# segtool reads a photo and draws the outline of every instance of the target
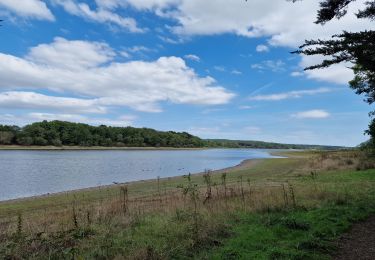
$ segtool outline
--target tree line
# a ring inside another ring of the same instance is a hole
[[[230,140],[222,139],[202,139],[186,132],[160,131],[148,128],[120,127],[104,126],[106,125],[94,126],[80,123],[76,123],[61,121],[43,121],[30,124],[23,127],[4,125],[0,125],[0,145],[42,146],[76,146],[89,147],[93,146],[114,147],[163,147],[186,148],[257,148],[280,149],[339,149],[342,147],[321,146],[286,144],[257,141]]]
[[[85,124],[60,121],[43,121],[30,124],[23,127],[3,125],[0,125],[0,144],[5,145],[18,145],[29,146],[33,145],[40,146],[46,146],[50,145],[55,146],[100,146],[109,147],[113,146],[122,147],[202,147],[207,146],[207,142],[197,137],[185,132],[179,133],[171,131],[165,132],[147,128],[121,127],[114,127],[102,125],[98,126],[93,126]]]

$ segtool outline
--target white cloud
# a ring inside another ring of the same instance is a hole
[[[128,48],[127,49],[129,52],[134,53],[146,52],[150,52],[154,51],[154,50],[142,45],[138,45]]]
[[[8,92],[0,92],[0,108],[25,109],[41,109],[48,110],[69,111],[79,113],[106,113],[107,109],[97,104],[97,100],[93,99],[85,99],[71,98],[50,96],[32,92],[18,91],[12,91]]]
[[[154,9],[155,11],[161,9],[162,9],[172,4],[175,4],[179,2],[179,0],[95,0],[95,1],[99,7],[110,9],[114,9],[124,7],[128,7],[126,6],[131,5],[134,7],[139,10],[150,10]]]
[[[40,0],[22,0],[21,4],[20,1],[10,0],[0,0],[0,8],[4,8],[9,11],[19,16],[28,18],[32,18],[40,20],[45,20],[54,21],[55,19],[52,13],[44,2]]]
[[[29,53],[26,57],[26,59],[38,64],[46,64],[51,67],[60,68],[73,69],[71,70],[94,68],[111,60],[115,55],[115,53],[106,43],[79,41],[69,41],[63,38],[56,37],[53,43],[49,44],[41,44],[30,49]]]
[[[238,75],[242,75],[242,72],[238,70],[235,69],[231,71],[231,74]]]
[[[311,70],[305,71],[304,73],[308,78],[323,81],[339,84],[347,85],[350,80],[353,79],[354,75],[353,71],[349,68],[354,65],[349,63],[341,64],[332,65],[331,67],[323,69]],[[302,56],[302,59],[300,63],[300,67],[303,68],[314,65],[322,63],[323,57],[318,55],[317,55],[315,56]]]
[[[185,42],[187,38],[179,37],[175,39],[172,38],[159,35],[158,38],[162,40],[164,42],[171,44],[180,44]]]
[[[178,24],[170,28],[173,32],[180,35],[213,35],[230,33],[246,37],[268,37],[270,45],[296,48],[303,43],[305,39],[328,39],[333,35],[342,32],[343,30],[350,31],[375,30],[375,23],[365,19],[359,19],[354,15],[363,5],[367,0],[356,0],[349,5],[348,14],[340,19],[336,19],[322,26],[314,23],[316,19],[316,12],[319,8],[319,1],[313,0],[298,1],[294,3],[286,0],[273,0],[271,5],[268,1],[261,0],[239,1],[218,0],[212,1],[190,0],[127,0],[128,3],[139,9],[153,10],[158,15],[175,20]],[[343,84],[347,84],[347,79],[351,79],[352,74],[344,64],[323,70],[309,71],[305,74],[310,78]],[[257,68],[263,64],[256,64]]]
[[[269,52],[269,47],[265,45],[259,45],[257,46],[256,47],[256,51],[259,52]]]
[[[199,77],[194,70],[188,67],[183,59],[176,57],[161,57],[154,61],[132,61],[124,63],[113,62],[113,51],[104,43],[68,41],[57,37],[54,42],[48,45],[40,45],[31,49],[29,54],[24,58],[0,53],[0,88],[6,91],[13,90],[37,89],[41,90],[45,89],[56,92],[85,97],[85,99],[95,100],[95,104],[102,107],[115,106],[127,106],[139,111],[156,112],[162,111],[159,102],[168,101],[178,104],[189,104],[212,105],[224,104],[230,101],[235,95],[215,83],[214,79],[210,77]],[[57,64],[55,58],[60,58],[64,60],[64,65]],[[58,49],[64,49],[64,52],[59,54]],[[86,51],[82,46],[88,47]],[[74,55],[79,53],[78,57]]]
[[[307,95],[313,95],[331,92],[332,90],[328,88],[317,88],[319,89],[303,90],[297,91],[293,91],[282,93],[273,94],[267,95],[259,95],[248,98],[251,100],[260,101],[277,101],[294,98],[300,98]]]
[[[261,71],[266,70],[270,70],[274,72],[280,72],[285,70],[285,66],[286,64],[281,60],[266,60],[261,63],[256,64],[252,64],[251,67],[253,69],[259,70]]]
[[[122,50],[124,51],[120,51],[119,53],[122,57],[127,58],[131,58],[131,54],[129,54],[129,52]]]
[[[330,113],[324,110],[316,109],[317,110],[312,110],[300,112],[297,113],[292,115],[292,117],[300,119],[321,119],[330,117]]]
[[[214,69],[220,72],[225,72],[226,70],[226,68],[222,66],[214,66]]]
[[[187,54],[189,55],[185,55],[184,58],[187,59],[198,62],[200,62],[200,60],[201,60],[199,56],[192,54]]]
[[[242,1],[235,1],[228,4],[227,0],[206,1],[194,0],[127,0],[128,3],[139,9],[145,9],[154,10],[156,14],[177,20],[178,25],[173,28],[174,32],[182,34],[195,35],[209,35],[231,33],[247,37],[270,37],[270,43],[279,46],[288,46],[295,47],[302,43],[304,39],[320,37],[330,37],[331,35],[344,30],[358,31],[363,29],[374,28],[374,25],[369,21],[357,19],[354,14],[366,0],[360,0],[351,4],[349,10],[348,15],[337,21],[328,23],[324,26],[314,24],[316,17],[316,12],[319,7],[319,2],[315,0],[307,0],[298,2],[293,4],[289,1],[281,0],[274,0],[271,5],[266,1],[262,0]]]
[[[150,48],[142,45],[135,45],[135,46],[124,48],[118,53],[125,58],[131,58],[135,56],[143,57],[147,57],[147,54],[153,52],[157,52],[157,49]]]
[[[53,0],[53,4],[54,3],[63,7],[65,11],[73,15],[81,17],[90,21],[101,23],[106,23],[116,25],[122,28],[124,28],[132,32],[139,33],[144,32],[144,29],[139,28],[135,19],[127,17],[123,17],[112,11],[108,9],[99,7],[97,10],[92,10],[88,4],[84,3],[77,3],[72,0]]]
[[[304,75],[304,73],[299,71],[295,71],[290,74],[292,77],[300,77]]]

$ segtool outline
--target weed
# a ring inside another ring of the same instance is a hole
[[[296,208],[297,207],[295,195],[294,188],[292,184],[288,182],[289,189],[289,193],[291,198],[293,208]]]
[[[128,187],[126,186],[122,186],[120,189],[121,193],[122,203],[122,209],[124,214],[126,214],[128,210]]]
[[[75,202],[73,202],[72,205],[72,220],[75,228],[78,229],[79,227],[78,223],[78,219],[77,215]]]
[[[205,173],[203,174],[204,182],[205,183],[207,188],[206,192],[206,196],[204,201],[203,204],[205,204],[211,200],[212,198],[212,185],[211,174],[211,170],[205,170]]]

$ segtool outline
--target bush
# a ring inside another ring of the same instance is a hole
[[[17,144],[21,145],[25,145],[28,146],[33,144],[33,138],[31,137],[20,137],[18,138],[17,139]]]
[[[44,146],[48,144],[48,141],[45,139],[41,137],[35,137],[33,143],[36,145]]]
[[[0,144],[4,144],[7,145],[12,144],[13,138],[14,138],[14,134],[12,132],[6,131],[0,131]]]
[[[51,142],[53,146],[62,146],[62,143],[60,139],[53,139]]]

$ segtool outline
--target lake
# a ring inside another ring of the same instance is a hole
[[[246,159],[259,158],[268,158],[272,157],[266,150],[250,149],[209,149],[205,150],[137,150],[65,151],[37,151],[33,150],[21,151],[12,151],[6,150],[0,151],[0,201],[19,198],[99,186],[111,184],[115,182],[119,183],[157,178],[157,176],[168,177],[202,172],[206,169],[216,170],[237,165]]]

